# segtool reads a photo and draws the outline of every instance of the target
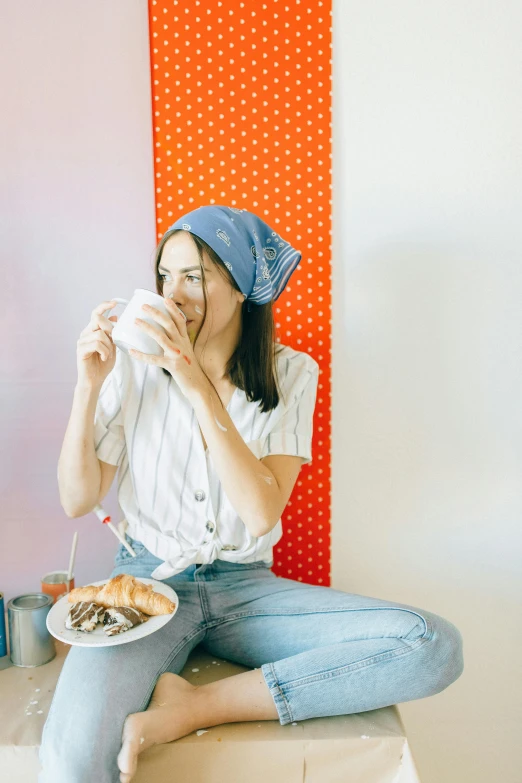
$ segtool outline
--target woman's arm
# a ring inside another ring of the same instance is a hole
[[[281,455],[271,455],[259,461],[245,443],[227,412],[223,407],[214,390],[208,385],[206,391],[190,396],[200,426],[224,490],[234,508],[252,535],[258,537],[266,534],[272,529],[280,518],[287,503],[302,464],[301,457]],[[270,464],[274,471],[270,470],[266,463]]]
[[[58,463],[58,482],[61,505],[69,518],[79,517],[90,512],[98,502],[101,480],[101,467],[94,448],[94,416],[100,389],[96,386],[76,385],[74,392],[72,409]]]

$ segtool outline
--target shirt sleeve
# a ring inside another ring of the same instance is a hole
[[[317,363],[314,368],[305,370],[303,380],[294,394],[292,402],[288,405],[265,438],[262,446],[260,459],[273,454],[281,454],[299,456],[304,460],[303,464],[308,464],[312,462],[312,452],[313,418],[317,393],[319,369]]]
[[[94,441],[96,454],[99,459],[112,465],[121,465],[126,448],[121,401],[117,385],[117,376],[114,369],[106,378],[100,392],[97,403],[94,421]]]

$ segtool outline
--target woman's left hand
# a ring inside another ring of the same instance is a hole
[[[171,299],[163,299],[169,315],[166,315],[155,307],[148,305],[143,306],[144,313],[162,326],[165,332],[140,319],[136,319],[136,325],[157,342],[164,352],[163,356],[143,353],[134,349],[129,351],[132,357],[165,369],[171,374],[186,397],[190,400],[191,395],[202,392],[208,385],[208,380],[202,370],[195,356],[187,330],[185,318]]]

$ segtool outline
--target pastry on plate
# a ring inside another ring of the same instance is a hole
[[[86,632],[93,632],[98,622],[101,622],[104,616],[105,608],[91,601],[77,601],[70,609],[65,622],[65,627],[69,630],[76,630]]]
[[[127,574],[120,574],[109,580],[106,584],[98,586],[90,585],[73,589],[68,595],[68,602],[75,603],[79,601],[86,602],[93,602],[107,609],[114,607],[130,607],[151,616],[157,615],[170,614],[175,610],[176,604],[164,595],[154,591],[152,585],[147,585]]]
[[[115,607],[104,610],[103,623],[105,633],[110,636],[124,632],[135,626],[147,621],[150,617],[139,610],[129,607]]]

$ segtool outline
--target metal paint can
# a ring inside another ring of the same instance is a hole
[[[10,600],[7,607],[10,645],[10,659],[14,665],[22,667],[36,667],[44,664],[55,658],[56,652],[53,636],[48,631],[46,623],[47,615],[53,604],[53,597],[43,593],[29,593],[14,598]]]
[[[0,593],[0,657],[7,655],[7,647],[6,630],[3,593]]]

